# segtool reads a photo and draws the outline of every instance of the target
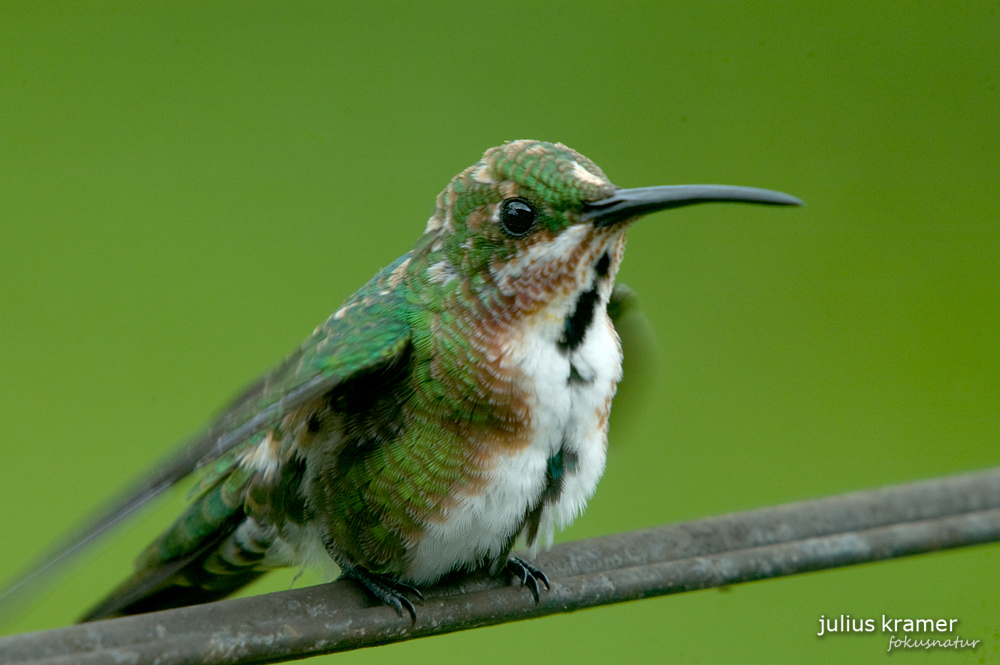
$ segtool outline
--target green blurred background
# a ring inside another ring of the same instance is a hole
[[[33,560],[51,542],[200,425],[235,392],[289,352],[348,295],[415,241],[446,181],[492,146],[516,137],[562,141],[596,161],[621,186],[708,182],[770,187],[803,197],[804,210],[704,206],[656,215],[634,227],[621,279],[639,291],[661,360],[645,381],[622,385],[634,400],[614,412],[608,471],[588,511],[561,539],[574,539],[987,467],[1000,462],[1000,196],[1000,3],[771,3],[383,3],[3,3],[0,8],[0,490],[5,535],[0,540],[0,582]],[[337,656],[337,663],[670,661],[680,663],[881,662],[888,642],[883,634],[816,637],[819,616],[959,618],[959,635],[984,641],[975,652],[900,653],[888,657],[948,663],[1000,662],[1000,546],[990,546],[634,603]],[[180,493],[102,545],[12,629],[20,631],[64,625],[124,576],[135,554],[183,505]],[[288,588],[291,573],[256,585],[255,592]]]

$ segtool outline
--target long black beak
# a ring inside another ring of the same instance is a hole
[[[771,205],[802,206],[803,202],[797,198],[777,191],[745,187],[720,185],[679,185],[647,187],[619,190],[609,197],[587,204],[582,213],[582,221],[591,221],[597,226],[605,226],[657,211],[708,202],[736,202]]]

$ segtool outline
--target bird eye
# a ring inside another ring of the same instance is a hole
[[[502,228],[509,236],[519,237],[528,233],[533,226],[536,218],[536,212],[533,206],[526,200],[522,198],[508,198],[501,203],[499,220]]]

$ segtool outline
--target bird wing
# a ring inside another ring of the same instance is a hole
[[[307,339],[301,347],[232,402],[203,430],[192,437],[183,446],[111,501],[36,564],[0,593],[0,623],[25,605],[54,573],[95,540],[196,470],[212,462],[259,432],[274,425],[288,412],[357,377],[378,371],[401,356],[410,344],[409,321],[405,314],[405,297],[397,287],[409,255],[405,255],[384,269],[354,295]]]

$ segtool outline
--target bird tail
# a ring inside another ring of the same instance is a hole
[[[201,495],[174,524],[149,546],[137,560],[135,573],[88,611],[79,621],[86,622],[215,601],[225,597],[261,576],[266,571],[258,567],[270,542],[256,521],[247,518],[243,506],[247,483],[245,475],[237,470],[217,482]]]

